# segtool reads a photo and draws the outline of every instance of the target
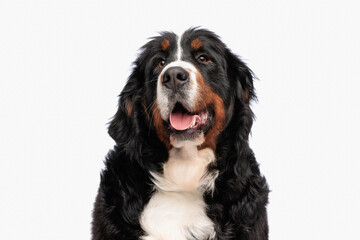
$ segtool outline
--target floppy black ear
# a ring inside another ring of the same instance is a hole
[[[141,134],[139,134],[140,130],[140,122],[143,115],[139,114],[141,105],[141,92],[142,86],[138,85],[140,84],[139,77],[136,72],[139,70],[134,69],[125,86],[119,96],[118,110],[111,121],[109,125],[108,132],[111,137],[115,140],[116,144],[124,149],[130,156],[134,156],[141,153],[142,141]]]
[[[249,104],[251,101],[256,99],[255,88],[254,90],[253,79],[253,74],[251,70],[247,67],[245,63],[240,60],[240,58],[233,54],[229,51],[228,54],[228,72],[230,79],[234,79],[236,83],[236,95],[239,100],[247,104]]]
[[[236,95],[235,102],[233,110],[234,118],[233,116],[234,121],[238,121],[233,125],[238,127],[234,130],[238,132],[237,136],[239,136],[241,141],[247,141],[250,133],[253,121],[254,115],[250,107],[250,103],[252,100],[256,100],[255,90],[253,84],[253,75],[251,70],[240,59],[240,58],[233,54],[229,50],[227,59],[228,71],[228,76],[236,90],[235,95]],[[244,147],[246,145],[242,144],[240,148]]]
[[[134,104],[134,100],[136,85],[135,87],[136,80],[131,78],[129,79],[119,96],[118,108],[116,113],[113,117],[109,125],[108,132],[110,136],[114,139],[116,143],[121,144],[125,142],[128,138],[131,131],[129,131],[132,124],[130,117],[132,113]]]

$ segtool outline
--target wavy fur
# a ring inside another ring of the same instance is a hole
[[[142,49],[141,53],[135,62],[133,72],[120,95],[118,110],[109,126],[109,135],[115,140],[116,144],[106,157],[105,166],[101,174],[101,180],[93,212],[92,233],[92,240],[138,239],[146,234],[140,225],[140,217],[156,190],[152,173],[163,173],[163,165],[169,159],[169,147],[161,140],[154,124],[154,116],[151,110],[154,106],[156,95],[156,78],[159,74],[152,70],[151,60],[164,39],[168,40],[170,51],[172,47],[171,43],[177,41],[176,36],[170,32],[164,32],[159,36],[151,39]],[[203,198],[206,205],[206,215],[213,222],[215,233],[215,239],[222,240],[239,239],[243,240],[268,239],[268,228],[266,208],[269,190],[265,179],[260,173],[258,164],[253,153],[248,144],[248,139],[254,116],[250,108],[250,104],[256,97],[253,85],[253,75],[250,69],[222,43],[214,33],[203,29],[189,29],[182,37],[192,39],[196,37],[210,42],[214,47],[223,71],[218,77],[224,82],[209,82],[210,88],[223,99],[226,107],[226,122],[221,132],[216,137],[215,161],[208,166],[207,173],[216,173],[216,179],[212,190],[203,192]],[[202,71],[205,81],[207,78],[206,72]]]

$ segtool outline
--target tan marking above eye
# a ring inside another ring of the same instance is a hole
[[[170,47],[170,43],[169,40],[166,39],[162,41],[161,44],[161,48],[164,52],[165,51]]]
[[[202,45],[202,42],[197,38],[195,39],[191,42],[191,46],[194,50],[198,50]]]

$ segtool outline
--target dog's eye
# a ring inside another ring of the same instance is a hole
[[[204,55],[200,55],[197,59],[199,61],[203,63],[205,63],[209,61],[209,60],[208,56]]]
[[[161,68],[165,65],[165,61],[166,60],[162,59],[158,62],[158,67]]]

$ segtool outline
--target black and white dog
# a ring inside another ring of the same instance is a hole
[[[249,103],[256,98],[253,85],[252,71],[220,41],[219,37],[207,30],[196,28],[188,29],[180,38],[172,32],[165,32],[154,38],[144,45],[126,85],[120,95],[119,107],[109,126],[109,134],[116,142],[115,148],[108,153],[103,171],[93,214],[92,233],[92,240],[138,239],[147,240],[183,240],[238,239],[243,240],[268,239],[267,206],[269,190],[265,179],[261,174],[253,153],[248,144],[248,138],[253,121],[253,115]]]

